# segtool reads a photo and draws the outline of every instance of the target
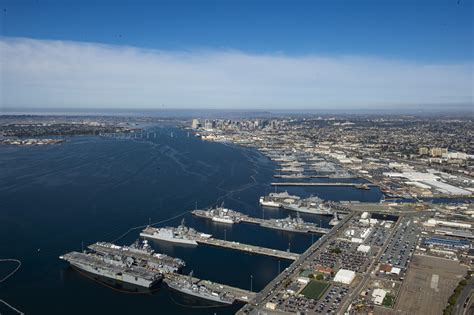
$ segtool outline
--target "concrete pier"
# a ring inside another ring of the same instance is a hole
[[[344,183],[338,182],[340,183],[332,182],[323,183],[301,182],[274,182],[270,184],[273,186],[309,186],[330,187],[352,187],[356,188],[365,189],[364,187],[375,187],[376,185],[369,183],[362,183],[364,184],[356,183]]]
[[[296,260],[300,255],[295,253],[273,249],[257,246],[231,241],[227,241],[218,239],[210,238],[195,239],[198,243],[203,244],[219,247],[242,251],[250,253],[269,256],[291,260]]]
[[[259,225],[264,228],[274,229],[287,232],[302,233],[310,233],[327,234],[330,230],[330,229],[319,227],[307,222],[309,224],[303,228],[299,229],[289,229],[274,225],[272,220],[266,220],[261,218],[251,217],[242,213],[240,217],[239,215],[239,219],[236,223],[240,223],[240,222]],[[192,210],[193,215],[211,220],[212,218],[206,215],[206,210]]]

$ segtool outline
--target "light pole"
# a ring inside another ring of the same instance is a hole
[[[224,239],[226,242],[226,229],[224,229]]]
[[[281,261],[279,259],[278,264],[278,276],[280,274],[281,270],[281,264],[280,266]]]
[[[250,275],[250,291],[253,292],[253,275]]]

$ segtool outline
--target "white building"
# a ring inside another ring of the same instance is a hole
[[[388,292],[382,289],[377,288],[373,290],[372,295],[374,303],[374,304],[378,305],[382,305],[384,299],[387,293]]]
[[[344,269],[340,269],[336,274],[334,280],[334,282],[339,282],[345,284],[349,284],[354,280],[355,276],[355,272],[350,270]]]

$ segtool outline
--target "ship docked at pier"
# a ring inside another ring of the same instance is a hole
[[[205,210],[195,210],[191,212],[198,217],[208,218],[214,222],[220,223],[231,224],[239,223],[248,216],[241,213],[221,206],[222,207],[218,207]]]
[[[305,213],[323,215],[332,215],[331,207],[326,204],[323,200],[317,197],[310,197],[302,200],[299,196],[290,195],[287,191],[279,193],[271,193],[267,196],[262,196],[259,201],[260,205],[266,207],[282,208],[288,210]]]
[[[252,217],[236,211],[224,208],[214,208],[216,209],[202,210],[196,210],[192,211],[193,215],[203,218],[211,220],[215,222],[221,222],[221,220],[228,220],[229,223],[247,223],[260,225],[261,227],[275,229],[289,232],[312,233],[327,233],[329,229],[323,228],[313,223],[306,222],[300,217],[298,212],[295,218],[290,215],[286,218],[280,219],[267,219]]]
[[[209,238],[213,235],[198,232],[192,228],[186,227],[183,219],[181,223],[178,227],[155,228],[150,226],[146,227],[140,234],[141,237],[162,241],[165,241],[175,243],[191,245],[198,245],[196,239],[204,239]]]
[[[278,208],[282,207],[283,202],[284,203],[292,203],[297,202],[301,198],[298,196],[288,194],[288,192],[284,191],[286,192],[276,193],[271,193],[267,196],[262,196],[259,201],[260,205],[266,207],[271,207]]]
[[[235,300],[235,296],[230,293],[224,290],[214,290],[209,286],[199,283],[193,283],[192,273],[188,276],[168,280],[166,283],[171,288],[182,293],[194,296],[203,299],[220,303],[227,304],[233,304]]]
[[[117,257],[106,255],[102,255],[94,253],[71,252],[59,257],[62,259],[69,262],[71,266],[95,275],[122,282],[150,289],[160,282],[163,278],[162,274],[149,268],[136,265],[132,257]]]
[[[281,207],[287,210],[290,210],[305,213],[323,215],[332,215],[332,211],[330,207],[324,204],[323,200],[317,197],[310,197],[305,199],[301,199],[295,202],[282,202]]]
[[[141,243],[138,239],[135,243],[129,246],[121,246],[105,242],[99,242],[89,245],[87,251],[81,252],[71,252],[59,257],[68,262],[73,266],[86,272],[106,278],[146,288],[150,288],[162,280],[164,274],[174,273],[178,272],[185,266],[185,262],[179,258],[175,258],[159,253],[155,253],[146,240]]]

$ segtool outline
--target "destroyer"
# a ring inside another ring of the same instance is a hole
[[[160,228],[154,228],[150,226],[146,227],[140,234],[141,237],[164,241],[183,244],[195,245],[199,244],[195,241],[198,239],[204,239],[209,238],[213,235],[198,232],[195,230],[186,226],[183,219],[180,225],[176,228],[172,227]]]
[[[281,230],[293,232],[300,232],[305,233],[312,232],[316,232],[318,233],[322,231],[321,227],[318,228],[314,223],[310,223],[306,222],[300,217],[298,212],[297,215],[294,219],[290,214],[287,218],[281,219],[276,219],[264,220],[259,224],[263,227]]]
[[[215,222],[224,223],[229,224],[240,223],[245,216],[244,214],[225,208],[221,206],[216,208],[205,210],[194,210],[192,213],[197,216],[206,218],[210,219]]]
[[[186,294],[198,297],[204,299],[226,304],[233,304],[235,300],[234,296],[228,292],[217,292],[208,287],[203,284],[193,283],[192,278],[192,271],[188,279],[178,279],[168,280],[167,283],[168,286],[173,289]]]

